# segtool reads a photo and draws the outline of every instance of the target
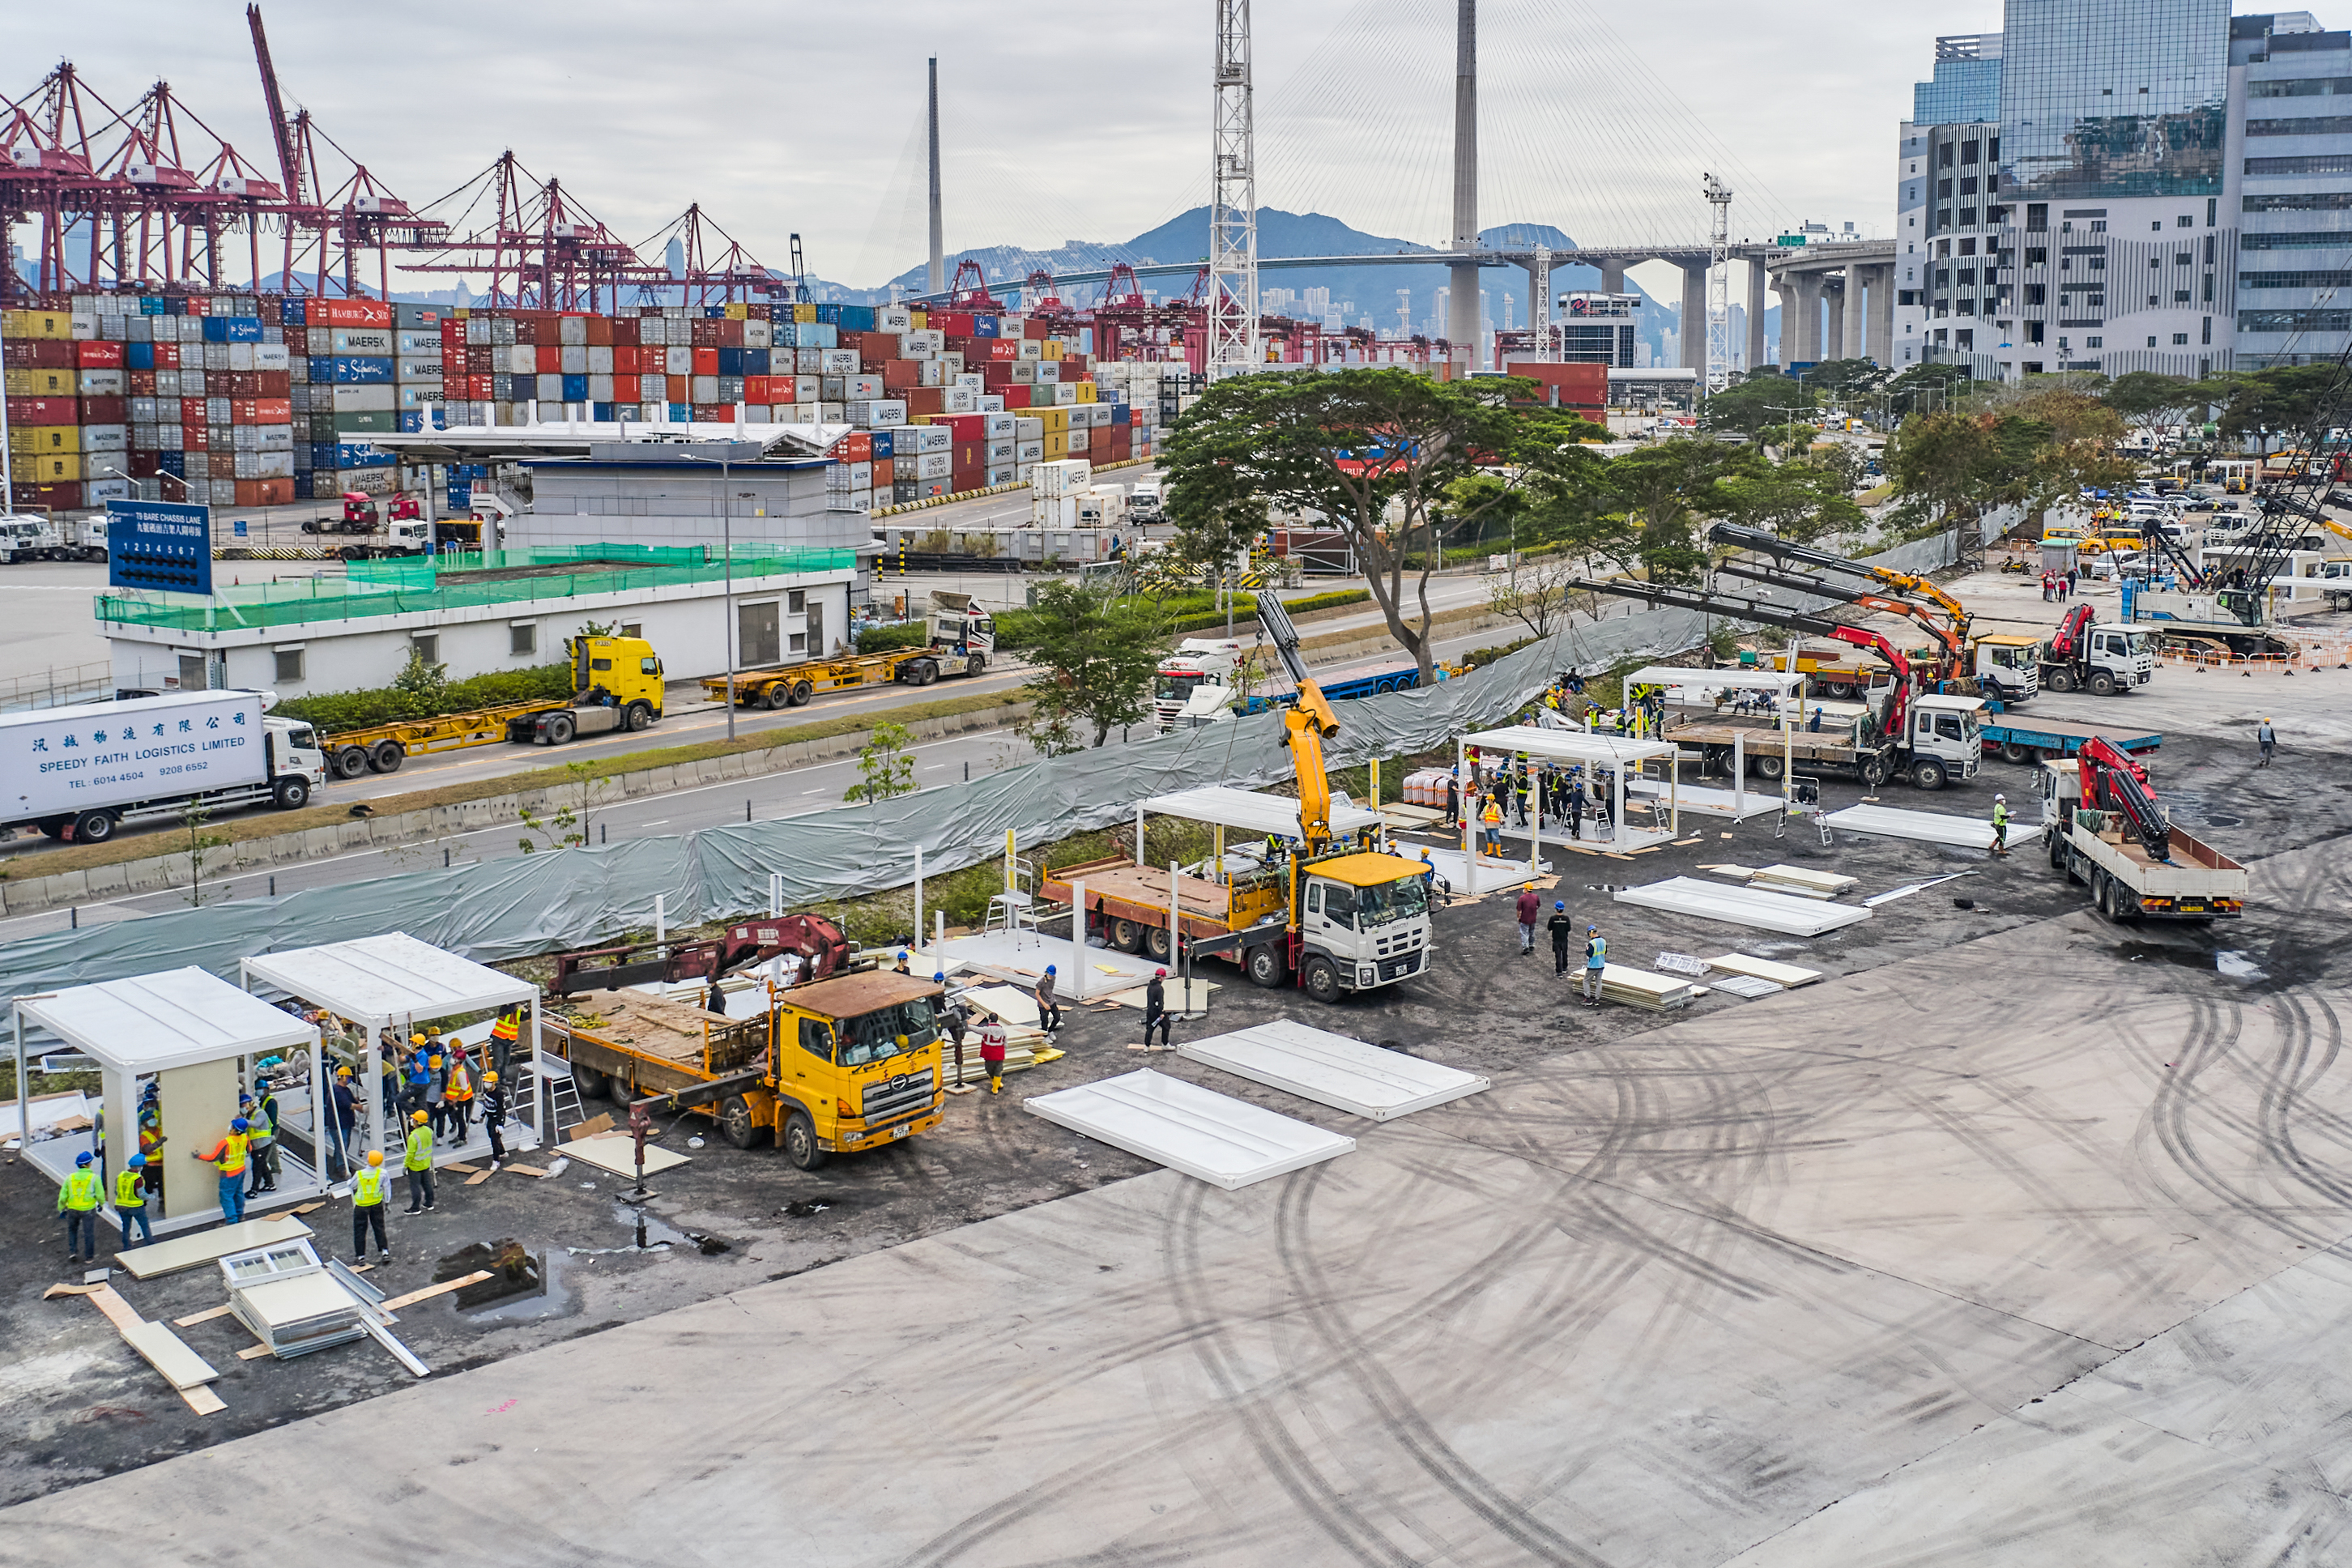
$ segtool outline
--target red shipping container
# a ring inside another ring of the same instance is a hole
[[[984,358],[989,362],[1008,363],[1018,361],[1020,340],[1001,339],[979,340],[985,349]]]
[[[757,405],[767,405],[773,402],[769,384],[770,378],[764,375],[751,375],[744,377],[744,401],[748,404]]]
[[[903,395],[908,415],[937,415],[942,412],[942,388],[917,386],[906,389]]]
[[[698,376],[715,376],[720,374],[718,347],[695,347],[691,353],[692,374]]]
[[[93,340],[78,342],[74,344],[77,366],[87,369],[120,369],[125,366],[125,343],[114,341]]]
[[[515,342],[520,345],[536,345],[539,340],[537,321],[523,314],[518,313],[511,318],[515,321]]]
[[[952,450],[952,468],[960,473],[967,469],[978,470],[985,468],[985,448],[981,443],[960,441]]]
[[[134,370],[127,373],[127,382],[130,396],[135,398],[154,396],[156,392],[156,374],[152,371],[142,371]]]
[[[9,369],[44,368],[48,369],[71,369],[74,364],[75,342],[63,340],[12,340],[5,342],[5,357],[0,360]]]
[[[12,425],[78,425],[81,423],[81,399],[70,397],[13,397],[8,400],[8,423]]]
[[[147,478],[155,476],[158,471],[157,454],[152,450],[135,449],[127,454],[129,459],[128,473],[132,478]]]
[[[836,461],[856,463],[872,460],[872,437],[869,432],[854,432],[839,439],[829,454]]]
[[[14,487],[13,504],[22,507],[39,507],[56,510],[74,510],[82,507],[84,494],[83,486],[78,482],[56,484],[19,483]]]
[[[638,318],[626,316],[610,319],[612,341],[616,347],[625,345],[635,347],[642,342],[642,335]]]
[[[878,488],[887,486],[893,483],[894,458],[874,458],[872,462],[872,473],[871,479],[873,486]]]
[[[206,405],[207,400],[200,397],[184,397],[180,400],[179,420],[184,426],[201,427],[208,423]]]
[[[770,380],[772,402],[780,404],[789,404],[800,401],[798,378],[794,376],[772,374]],[[812,378],[812,391],[814,386],[814,378]]]
[[[129,400],[124,395],[80,398],[80,423],[87,425],[117,425],[129,423]]]
[[[885,390],[895,393],[916,387],[920,384],[920,365],[919,362],[892,359],[881,362],[880,368]]]
[[[721,319],[718,323],[719,331],[719,346],[740,348],[744,345],[744,321],[731,319]]]
[[[535,346],[537,374],[544,375],[562,374],[562,348],[559,343],[544,342]]]
[[[443,321],[440,326],[440,340],[445,352],[465,347],[465,323],[455,315]]]
[[[184,311],[187,316],[201,317],[209,315],[211,303],[209,296],[193,295],[185,298]],[[314,304],[310,308],[315,310],[318,305]],[[352,323],[364,325],[373,323]]]
[[[586,343],[592,346],[613,346],[616,341],[611,318],[596,315],[587,317],[584,331]]]
[[[495,400],[495,376],[488,374],[467,376],[467,401],[488,402]]]
[[[666,376],[667,401],[673,404],[686,404],[690,398],[690,377],[682,375]]]
[[[614,345],[613,350],[613,374],[617,376],[634,376],[639,374],[639,351],[635,345]]]
[[[732,424],[734,417],[734,408],[732,405],[692,405],[691,409],[691,421],[697,423]]]
[[[261,371],[253,373],[256,383],[256,395],[264,398],[287,398],[290,396],[290,371]]]
[[[372,300],[336,300],[312,299],[306,305],[306,323],[312,326],[372,327],[389,329],[394,323],[392,308],[387,303]],[[196,314],[201,297],[192,297],[189,301],[189,313]]]
[[[1048,323],[1042,319],[1029,318],[1023,322],[1023,337],[1031,340],[1043,340],[1053,335]]]
[[[290,504],[294,500],[294,481],[289,478],[257,479],[241,479],[236,481],[236,504],[241,507],[255,507]]]
[[[210,443],[210,426],[199,422],[182,426],[182,450],[199,453],[209,449]]]
[[[253,417],[249,422],[260,425],[283,425],[291,423],[292,410],[290,399],[283,397],[271,397],[264,396],[252,401]]]
[[[953,439],[960,444],[982,441],[985,429],[984,416],[974,414],[961,415],[944,415],[931,420],[935,426],[945,426],[954,433]]]
[[[156,370],[175,370],[183,368],[181,344],[173,342],[154,344],[154,366]]]
[[[1005,410],[1024,409],[1032,406],[1031,395],[1033,389],[1029,384],[1018,383],[1009,383],[999,388],[992,384],[991,394],[1003,396]]]
[[[928,329],[942,331],[949,338],[971,338],[974,332],[974,313],[968,311],[930,311],[927,316]]]
[[[697,318],[689,321],[689,345],[698,348],[707,347],[714,349],[721,345],[721,321],[707,318]]]

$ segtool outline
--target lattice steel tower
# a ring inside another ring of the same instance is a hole
[[[1719,392],[1728,385],[1731,356],[1727,267],[1727,211],[1734,194],[1710,173],[1704,175],[1704,195],[1713,209],[1706,287],[1706,392]]]
[[[1249,0],[1217,0],[1217,14],[1207,370],[1213,379],[1257,365],[1264,359],[1260,341]]]

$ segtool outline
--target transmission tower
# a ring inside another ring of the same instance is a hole
[[[1207,373],[1214,379],[1258,365],[1263,357],[1260,346],[1249,0],[1217,0],[1217,20]]]
[[[1731,359],[1727,265],[1728,259],[1728,207],[1734,194],[1710,173],[1704,176],[1704,195],[1713,209],[1706,292],[1706,391],[1710,394],[1723,390],[1728,384]]]

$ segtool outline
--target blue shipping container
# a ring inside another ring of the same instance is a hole
[[[717,350],[718,359],[718,374],[721,376],[742,376],[747,373],[744,367],[744,357],[746,351],[740,347],[721,346]]]
[[[306,500],[314,499],[314,487],[312,475],[306,471],[298,471],[294,479],[294,493],[297,500]]]
[[[672,403],[666,405],[667,423],[681,424],[690,422],[692,416],[692,405],[688,404]]]
[[[164,302],[162,297],[146,296],[140,300],[141,314],[146,316],[159,316],[166,313]]]
[[[309,466],[315,468],[333,468],[336,465],[337,446],[333,443],[309,443],[310,461]]]
[[[590,405],[590,418],[594,421],[603,422],[613,422],[615,417],[615,405],[609,403],[594,403]]]
[[[843,305],[837,324],[843,331],[869,331],[876,330],[875,308],[868,306]]]
[[[471,482],[452,479],[446,486],[446,505],[452,510],[464,510],[470,507]]]
[[[561,377],[562,401],[568,403],[588,401],[588,376],[584,374],[564,374]]]
[[[126,344],[126,364],[128,369],[143,371],[154,369],[154,346],[152,342],[132,342]]]
[[[893,436],[891,430],[875,430],[871,434],[871,458],[877,459],[891,458],[893,454]]]
[[[748,376],[755,375],[763,376],[771,374],[772,362],[772,351],[765,349],[741,349],[743,370],[740,373]]]
[[[822,303],[815,306],[818,323],[838,326],[842,322],[843,305],[836,303]]]
[[[299,327],[307,325],[307,302],[300,300],[287,300],[281,302],[281,321],[285,327]]]
[[[238,317],[207,316],[203,322],[204,342],[258,342],[262,341],[262,322],[258,317]]]
[[[389,466],[396,462],[394,453],[368,443],[343,443],[332,447],[334,461],[331,466],[340,469]],[[314,463],[314,468],[328,467],[327,463]]]
[[[334,356],[324,361],[328,368],[327,381],[348,384],[387,384],[394,380],[394,360],[389,357],[365,356]],[[318,380],[317,373],[320,361],[314,357],[311,362],[313,380]]]
[[[1000,319],[994,315],[980,314],[974,318],[974,337],[982,339],[992,339],[1000,336]]]
[[[177,477],[185,477],[185,454],[182,451],[165,451],[156,454],[159,471]]]

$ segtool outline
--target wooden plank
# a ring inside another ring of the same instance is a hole
[[[110,1286],[101,1285],[89,1291],[89,1300],[120,1330],[127,1331],[138,1326],[142,1321],[136,1311]]]
[[[236,1352],[238,1360],[249,1361],[274,1354],[272,1347],[266,1342],[257,1344]]]
[[[226,1408],[225,1403],[208,1386],[200,1385],[177,1391],[193,1412],[199,1415],[207,1415],[217,1413]]]
[[[497,1173],[488,1169],[482,1169],[470,1175],[462,1184],[468,1187],[478,1185],[487,1181]],[[453,1170],[457,1167],[448,1167]]]
[[[193,1326],[230,1314],[233,1310],[233,1306],[226,1303],[197,1313],[173,1320],[173,1326],[178,1327]]]
[[[135,1321],[122,1331],[123,1339],[178,1391],[215,1380],[220,1374],[161,1322]]]
[[[452,1162],[439,1168],[446,1171],[470,1176],[479,1173],[482,1168],[462,1162]]]
[[[636,1170],[634,1139],[628,1134],[610,1134],[589,1140],[576,1141],[568,1147],[569,1155],[615,1175],[634,1179]],[[688,1163],[688,1157],[670,1152],[649,1142],[645,1152],[644,1171],[648,1175]]]
[[[595,1117],[577,1124],[567,1131],[567,1141],[575,1141],[610,1131],[614,1127],[614,1121],[610,1113],[600,1113]]]
[[[1821,980],[1822,972],[1777,963],[1742,953],[1733,952],[1707,959],[1710,967],[1728,973],[1769,981],[1786,988],[1792,988]]]
[[[43,1293],[43,1299],[47,1300],[61,1296],[87,1296],[107,1287],[101,1284],[79,1284],[59,1283],[48,1287]]]
[[[380,1310],[392,1311],[442,1294],[457,1290],[492,1278],[492,1270],[478,1270],[461,1278],[435,1284],[415,1291],[381,1302]]]
[[[518,1164],[509,1163],[501,1166],[502,1170],[532,1177],[545,1179],[552,1173],[548,1170]]]

